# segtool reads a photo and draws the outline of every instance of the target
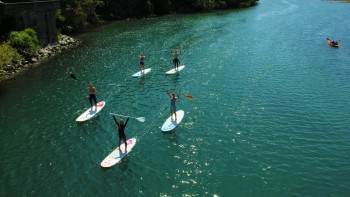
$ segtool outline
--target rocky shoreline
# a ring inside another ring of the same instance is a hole
[[[62,35],[61,39],[57,44],[49,45],[39,50],[36,56],[25,59],[21,61],[13,62],[10,64],[3,67],[3,70],[0,70],[0,82],[3,81],[14,78],[15,77],[20,74],[22,74],[29,69],[37,66],[58,54],[68,49],[74,48],[80,45],[81,41],[75,39],[71,37],[64,35]]]

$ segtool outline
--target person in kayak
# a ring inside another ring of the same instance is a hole
[[[327,39],[329,42],[329,44],[334,45],[338,45],[338,42],[341,40],[338,41],[332,40],[328,38]]]
[[[141,54],[140,57],[140,69],[142,73],[145,68],[144,67],[144,61],[145,57],[144,54]]]
[[[93,105],[93,101],[95,104],[95,110],[97,110],[97,99],[95,93],[97,92],[95,86],[94,88],[93,84],[86,84],[86,88],[88,89],[90,94],[89,96],[89,100],[91,107],[91,111],[92,109]]]
[[[180,62],[178,58],[178,54],[179,55],[175,49],[175,52],[173,54],[173,62],[175,70],[177,70]]]
[[[179,96],[178,92],[176,96],[175,93],[172,93],[170,94],[167,88],[166,90],[167,93],[171,99],[170,104],[171,104],[170,106],[171,120],[173,120],[173,114],[175,114],[175,121],[177,120],[176,113],[176,104],[175,106],[176,100],[180,99],[179,98]]]
[[[112,115],[114,120],[118,127],[119,142],[118,146],[120,151],[120,149],[121,141],[123,140],[125,144],[125,154],[127,151],[127,145],[126,136],[124,130],[128,122],[129,118],[128,116],[127,119],[124,125],[124,120],[122,119],[120,119],[119,124],[116,118],[115,119],[115,115]]]

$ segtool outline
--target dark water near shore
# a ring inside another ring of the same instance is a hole
[[[258,6],[248,9],[188,15],[171,15],[155,19],[122,21],[109,24],[80,36],[84,44],[21,76],[0,85],[0,178],[0,196],[267,196],[348,196],[350,181],[350,63],[350,4],[315,0],[261,0]],[[127,137],[138,137],[138,142],[132,151],[122,162],[107,170],[100,168],[100,163],[117,145],[117,132],[110,112],[146,117],[144,124],[131,119],[126,129]],[[183,94],[190,93],[195,98],[191,101],[182,96],[176,106],[186,112],[184,120],[174,132],[167,134],[161,132],[160,127],[169,115],[169,99],[163,89],[168,88]],[[82,124],[76,124],[75,119],[88,107],[87,92],[84,88],[84,82],[93,82],[98,91],[98,99],[108,102],[97,118]],[[172,67],[171,49],[180,49],[180,61],[187,66],[179,75],[165,77],[164,73]],[[129,77],[138,70],[138,54],[143,52],[146,56],[146,66],[153,70],[141,80]],[[325,38],[340,40],[340,48],[331,48]],[[68,76],[73,72],[80,81],[75,81]]]

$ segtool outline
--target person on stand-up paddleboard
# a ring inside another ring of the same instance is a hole
[[[86,88],[89,89],[90,94],[89,97],[89,101],[91,105],[91,109],[92,111],[93,103],[94,102],[95,104],[95,110],[97,110],[97,101],[95,93],[97,92],[95,87],[91,84],[90,85],[86,84]]]
[[[173,62],[175,70],[177,70],[180,62],[178,58],[178,54],[176,50],[175,51],[173,54]]]
[[[145,58],[144,54],[141,54],[140,57],[140,70],[142,73],[145,68],[144,67],[144,58]]]
[[[175,114],[175,121],[177,120],[176,113],[176,107],[175,103],[178,98],[179,100],[179,96],[178,92],[176,96],[175,93],[170,94],[167,88],[166,90],[167,93],[171,99],[171,104],[170,108],[171,116],[171,120],[173,120],[173,114]]]
[[[129,116],[127,119],[124,125],[124,120],[122,119],[121,118],[119,124],[118,122],[114,115],[113,114],[113,118],[118,127],[119,143],[118,148],[119,146],[119,150],[120,150],[121,140],[123,140],[125,144],[125,152],[127,152],[127,145],[126,136],[124,130],[128,122],[129,118]]]

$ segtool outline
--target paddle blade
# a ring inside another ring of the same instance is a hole
[[[75,75],[71,73],[70,76],[72,78],[76,80],[77,80],[76,76]]]
[[[145,122],[145,118],[143,117],[138,117],[134,119],[138,120],[140,122]]]
[[[186,97],[191,100],[193,99],[193,96],[190,94],[185,94]]]

